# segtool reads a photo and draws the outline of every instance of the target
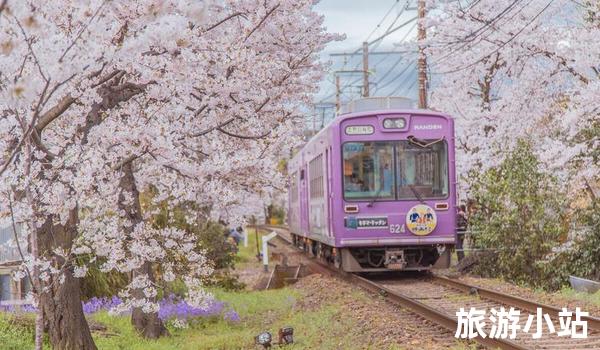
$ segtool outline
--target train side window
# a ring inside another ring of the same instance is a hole
[[[290,176],[290,189],[291,199],[292,203],[296,203],[298,199],[298,177],[296,172],[293,172]]]
[[[324,194],[324,188],[323,183],[324,179],[323,174],[323,155],[321,154],[310,161],[309,166],[309,173],[310,195],[311,199],[316,198],[322,198]]]

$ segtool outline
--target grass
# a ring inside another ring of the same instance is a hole
[[[258,261],[256,257],[257,251],[256,238],[257,234],[254,228],[246,228],[246,232],[248,233],[248,247],[243,247],[243,240],[238,247],[238,252],[236,260],[236,268],[242,268],[254,262]],[[270,232],[264,230],[258,229],[258,238],[259,248],[261,249],[262,242],[261,238]]]
[[[596,306],[600,307],[600,290],[593,294],[582,292],[578,292],[573,289],[569,287],[564,287],[559,293],[560,296],[565,298],[578,300],[590,303]]]
[[[129,317],[112,317],[105,313],[101,313],[94,315],[93,319],[108,326],[110,331],[119,335],[110,337],[95,337],[99,349],[163,350],[180,349],[245,349],[253,346],[253,340],[255,335],[264,330],[273,328],[273,332],[277,331],[275,321],[281,322],[287,320],[294,315],[292,307],[297,297],[295,290],[283,289],[264,292],[227,292],[220,290],[212,290],[218,299],[224,301],[240,315],[241,321],[237,323],[226,321],[219,317],[199,320],[187,329],[175,329],[170,326],[171,337],[163,338],[156,341],[147,340],[140,338],[130,324]]]
[[[2,349],[11,350],[31,349],[33,347],[34,333],[34,323],[32,315],[20,315],[16,319],[12,316],[7,315],[0,312],[0,344]]]
[[[241,317],[240,323],[233,323],[217,318],[202,320],[186,329],[181,330],[170,328],[171,336],[154,341],[144,340],[137,335],[129,323],[129,319],[125,317],[113,317],[105,313],[96,314],[93,319],[109,326],[109,331],[119,334],[111,337],[95,336],[98,349],[117,350],[159,350],[242,349],[254,348],[254,337],[262,331],[270,331],[276,342],[278,329],[285,326],[292,326],[295,331],[295,344],[285,348],[290,349],[358,349],[357,344],[360,344],[359,335],[348,334],[348,330],[353,328],[353,321],[339,316],[338,305],[332,304],[310,311],[293,309],[295,302],[300,296],[296,290],[289,288],[275,290],[247,292],[227,292],[220,290],[212,291],[218,299],[227,302]]]

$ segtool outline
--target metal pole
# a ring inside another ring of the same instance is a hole
[[[369,69],[368,56],[369,52],[368,51],[368,47],[369,43],[367,42],[363,42],[363,97],[369,97]]]
[[[336,74],[336,80],[335,78],[336,84],[336,115],[339,114],[340,108],[341,108],[340,93],[341,95],[340,86],[340,79],[339,75]]]
[[[425,6],[426,6],[425,0],[418,0],[418,47],[419,51],[418,56],[418,78],[419,100],[419,108],[426,109],[427,107],[426,74],[427,67],[424,43],[423,43],[426,37],[426,32],[424,24],[426,12]]]
[[[258,230],[257,226],[255,226],[255,235],[256,247],[257,255],[256,253],[257,258],[260,258],[260,252],[259,243],[258,234]],[[258,225],[257,220],[255,220],[255,225],[257,225]]]
[[[271,232],[270,234],[262,237],[262,255],[264,270],[266,273],[268,270],[268,241],[278,235],[277,234],[276,232]]]

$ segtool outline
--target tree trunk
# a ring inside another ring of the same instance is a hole
[[[48,282],[40,282],[44,289],[40,296],[39,304],[42,310],[48,331],[49,340],[54,350],[97,350],[84,314],[81,300],[80,279],[73,277],[72,268],[67,267],[57,276],[53,276]],[[69,251],[77,234],[78,214],[78,207],[70,211],[68,222],[64,225],[54,225],[55,218],[49,216],[37,232],[39,253],[42,258],[51,258],[53,266],[59,269],[63,268],[65,262],[63,258],[52,253],[57,247]]]
[[[136,226],[143,221],[138,190],[135,183],[135,177],[133,171],[132,160],[122,166],[123,175],[120,181],[121,193],[119,199],[119,208],[125,212],[131,225],[124,227],[125,234],[130,234]],[[131,322],[134,327],[144,338],[155,339],[168,334],[168,331],[158,316],[158,313],[144,313],[141,308],[133,308]],[[132,272],[132,279],[138,276],[147,275],[150,280],[154,282],[154,278],[151,263],[145,262],[140,268],[136,269]],[[132,295],[137,298],[143,298],[143,290],[135,290]],[[132,199],[132,203],[127,203],[126,198],[127,193]]]
[[[135,329],[143,336],[150,339],[156,339],[162,336],[168,335],[168,331],[156,312],[152,313],[144,313],[141,308],[133,308],[132,313],[131,322]],[[132,275],[135,277],[139,275],[148,275],[151,280],[154,281],[151,263],[146,262],[141,268],[135,270]],[[134,292],[134,297],[143,297],[143,293],[140,289]]]

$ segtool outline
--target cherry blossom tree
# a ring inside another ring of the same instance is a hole
[[[133,323],[144,336],[157,337],[166,332],[156,315],[157,282],[152,271],[154,263],[161,262],[161,278],[169,281],[180,275],[189,288],[188,301],[195,305],[203,304],[202,278],[212,271],[193,237],[177,229],[155,230],[146,223],[147,216],[140,203],[140,193],[150,188],[157,189],[156,201],[167,199],[175,204],[189,200],[218,210],[240,202],[240,197],[276,178],[274,162],[281,151],[293,143],[299,121],[299,109],[314,92],[323,67],[315,62],[324,44],[335,37],[323,32],[322,19],[312,11],[312,1],[271,0],[171,1],[146,0],[134,2],[101,0],[48,2],[0,0],[0,192],[2,202],[8,202],[14,220],[23,224],[31,245],[22,271],[31,279],[40,313],[37,324],[38,335],[44,321],[54,349],[96,349],[82,311],[79,280],[87,272],[82,260],[103,259],[101,269],[131,273],[131,284],[120,294],[126,299],[125,306],[133,308]]]
[[[600,86],[600,45],[597,39],[600,34],[597,3],[566,0],[500,1],[481,0],[469,2],[431,2],[430,6],[428,54],[432,77],[432,107],[452,113],[457,119],[457,136],[460,149],[458,164],[463,175],[498,165],[505,151],[514,148],[518,139],[527,139],[534,145],[537,156],[542,160],[546,171],[559,175],[566,189],[573,193],[598,180],[600,165],[593,151],[600,146],[598,136],[588,133],[595,126],[597,131],[600,116],[600,101],[597,97]]]

